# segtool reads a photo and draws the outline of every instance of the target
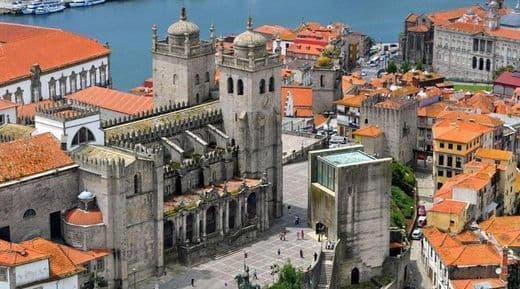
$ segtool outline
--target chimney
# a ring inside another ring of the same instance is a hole
[[[505,282],[507,282],[508,278],[508,253],[509,251],[507,247],[503,247],[502,250],[502,261],[501,268],[500,279],[504,281]]]

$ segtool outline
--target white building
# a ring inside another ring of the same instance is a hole
[[[92,39],[65,31],[57,29],[39,27],[0,22],[0,42],[2,46],[0,53],[0,66],[2,70],[0,77],[0,99],[22,104],[32,103],[45,99],[60,99],[66,95],[94,85],[105,86],[110,85],[110,50],[104,45]]]
[[[503,66],[519,64],[520,55],[520,4],[512,11],[505,15],[501,15],[499,4],[492,0],[488,6],[486,17],[481,17],[471,9],[459,18],[452,20],[446,24],[435,26],[433,54],[433,69],[450,79],[465,81],[488,82],[493,81],[493,72]]]
[[[0,125],[7,123],[16,123],[16,104],[15,104],[11,102],[0,99]]]

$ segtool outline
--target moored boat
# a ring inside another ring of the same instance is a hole
[[[38,15],[47,14],[63,11],[66,8],[64,3],[60,0],[54,0],[52,1],[48,1],[43,3],[45,4],[35,9],[34,13]]]
[[[72,0],[69,4],[70,7],[83,7],[95,5],[100,4],[106,2],[106,0]]]

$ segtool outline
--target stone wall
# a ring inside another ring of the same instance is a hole
[[[79,192],[78,183],[78,171],[76,167],[62,172],[57,172],[44,176],[25,181],[16,182],[10,185],[3,185],[0,189],[0,227],[1,228],[9,225],[11,241],[18,242],[30,239],[39,236],[48,239],[51,237],[49,215],[54,212],[58,211],[63,213],[67,210],[76,206]],[[31,209],[35,211],[35,215],[24,218],[24,213]]]
[[[76,248],[85,250],[96,249],[102,249],[107,248],[106,239],[106,227],[103,225],[97,225],[86,227],[73,225],[63,221],[62,228],[63,226],[63,237],[66,244]]]

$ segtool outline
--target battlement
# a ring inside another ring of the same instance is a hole
[[[278,54],[268,54],[264,57],[258,58],[257,59],[251,58],[242,58],[227,54],[221,53],[216,57],[217,65],[225,66],[237,69],[249,71],[255,71],[261,69],[265,69],[274,67],[279,66],[282,64]]]
[[[78,102],[70,99],[66,99],[36,107],[36,111],[35,115],[41,117],[50,119],[62,122],[75,120],[87,117],[94,115],[99,114],[99,108],[94,106]]]
[[[147,111],[141,112],[134,115],[127,116],[106,120],[102,122],[102,128],[107,128],[139,120],[159,115],[180,110],[183,109],[188,108],[188,105],[185,101],[180,103],[170,103],[167,105],[156,107]]]
[[[116,145],[123,142],[144,143],[144,144],[157,141],[164,137],[172,136],[188,130],[196,129],[209,124],[220,122],[222,121],[222,112],[219,110],[214,110],[210,111],[206,111],[199,114],[193,115],[181,120],[176,120],[163,124],[159,124],[152,127],[141,129],[132,130],[131,132],[122,133],[113,135],[106,141],[108,145]]]
[[[118,178],[124,176],[124,170],[126,163],[125,158],[111,158],[111,159],[100,157],[88,156],[84,154],[78,153],[71,153],[71,156],[78,165],[80,165],[80,168],[91,172],[100,174],[105,177],[114,177]]]
[[[232,147],[222,148],[218,148],[202,155],[192,155],[191,158],[187,158],[183,160],[180,163],[176,162],[172,162],[164,166],[165,174],[169,174],[173,173],[178,170],[182,170],[187,171],[218,162],[223,161],[230,161],[234,153],[238,151],[238,147],[234,146]]]
[[[155,53],[167,55],[173,55],[186,58],[190,56],[194,56],[214,54],[215,50],[214,46],[211,42],[205,41],[200,41],[200,45],[186,45],[188,46],[181,45],[169,44],[167,39],[156,42],[153,51]]]

